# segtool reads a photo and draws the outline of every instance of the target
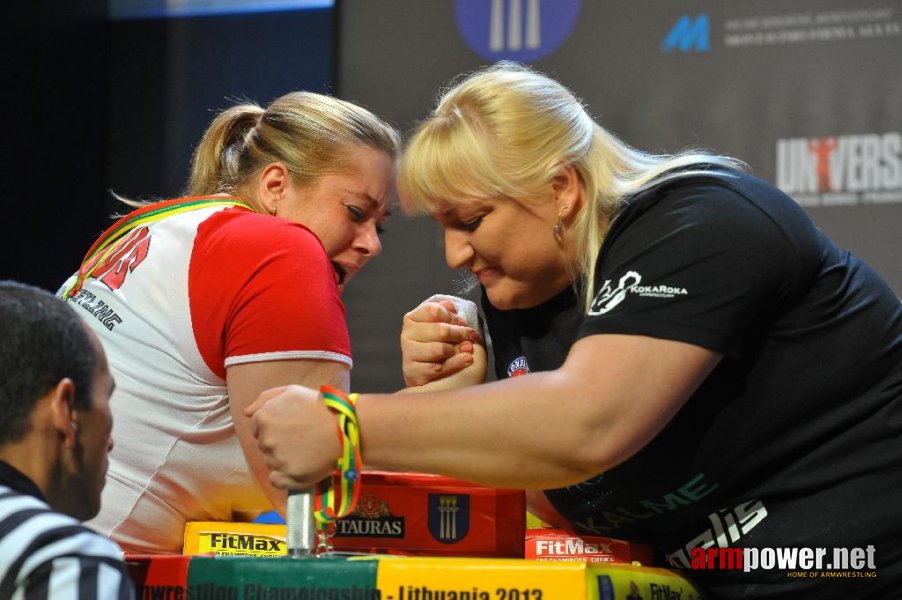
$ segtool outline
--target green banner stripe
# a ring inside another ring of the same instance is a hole
[[[350,600],[374,600],[380,598],[376,586],[377,560],[350,560],[340,557],[308,558],[273,558],[220,556],[214,557],[198,556],[191,560],[188,573],[188,597],[197,600],[213,599],[250,600],[277,598],[315,599],[320,598],[346,598]]]

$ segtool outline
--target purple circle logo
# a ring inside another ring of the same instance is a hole
[[[455,12],[458,29],[470,48],[482,57],[492,62],[504,59],[527,63],[548,55],[559,47],[572,31],[579,14],[581,0],[456,0]]]

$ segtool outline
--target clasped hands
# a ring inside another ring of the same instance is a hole
[[[274,486],[284,489],[302,489],[310,487],[332,474],[341,451],[335,415],[323,403],[319,390],[298,385],[291,385],[266,390],[244,412],[252,421],[252,430],[270,473],[269,479]],[[482,383],[485,379],[487,364],[484,342],[478,330],[463,321],[453,301],[429,299],[404,316],[401,334],[402,368],[406,388],[401,392],[412,393],[451,389]],[[366,422],[360,422],[360,428],[365,461]]]

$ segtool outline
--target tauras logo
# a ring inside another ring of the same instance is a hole
[[[605,280],[595,297],[588,311],[588,315],[598,315],[607,313],[623,302],[629,293],[643,297],[666,298],[672,298],[689,294],[685,287],[669,284],[639,285],[642,281],[642,275],[635,271],[631,270],[617,280],[616,288],[610,279]]]
[[[391,515],[389,504],[386,500],[372,494],[366,494],[361,497],[353,514],[336,521],[335,537],[364,537],[403,538],[405,534],[405,517]]]
[[[404,538],[404,517],[381,517],[370,519],[350,516],[336,521],[335,537],[369,537]]]

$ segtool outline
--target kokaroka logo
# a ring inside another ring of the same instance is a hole
[[[758,570],[776,570],[785,571],[788,578],[876,578],[875,546],[869,545],[865,548],[833,548],[829,550],[823,547],[739,548],[694,548],[691,552],[691,568],[695,570],[741,570],[747,572]]]
[[[902,202],[902,134],[895,132],[875,134],[783,139],[776,141],[776,185],[803,206],[827,206]]]
[[[508,377],[515,377],[528,374],[530,370],[525,356],[519,356],[510,363],[507,368],[507,373]]]
[[[336,521],[335,537],[366,537],[389,538],[403,538],[405,534],[405,517],[391,515],[388,502],[372,494],[361,495],[357,506],[352,514]]]
[[[579,16],[581,0],[455,0],[455,14],[458,28],[464,40],[474,52],[489,61],[507,59],[522,62],[531,62],[553,52],[568,38]]]
[[[635,271],[629,271],[618,279],[615,286],[612,280],[605,280],[595,297],[588,311],[588,315],[598,315],[607,313],[624,301],[629,293],[644,297],[670,299],[675,297],[688,295],[687,289],[678,285],[664,284],[642,285],[642,275]]]

